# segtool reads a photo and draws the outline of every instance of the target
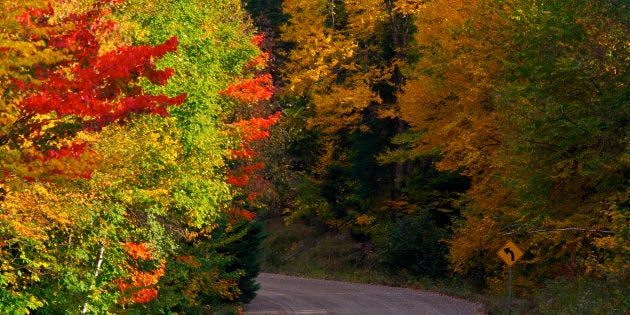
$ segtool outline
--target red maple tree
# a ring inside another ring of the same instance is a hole
[[[231,151],[234,161],[233,166],[227,171],[227,181],[239,191],[241,196],[235,198],[232,207],[228,212],[231,221],[243,220],[253,220],[257,215],[246,208],[251,208],[251,204],[272,185],[258,173],[265,168],[265,163],[254,160],[257,155],[255,142],[269,138],[270,134],[270,128],[278,122],[282,112],[277,112],[266,117],[254,117],[227,124],[240,139],[239,145]],[[266,52],[262,52],[249,63],[251,71],[257,75],[253,78],[245,78],[218,93],[241,102],[241,106],[255,106],[272,98],[274,88],[271,74],[264,72],[269,62],[270,55]],[[252,42],[260,47],[264,39],[264,35],[257,35],[252,38]]]
[[[4,134],[0,134],[0,145],[6,145],[19,150],[27,143],[32,143],[42,154],[24,154],[24,161],[36,159],[47,161],[62,157],[77,156],[86,151],[86,143],[67,144],[70,139],[80,131],[97,131],[110,123],[125,122],[133,114],[149,114],[168,115],[167,107],[182,104],[186,98],[185,94],[170,97],[165,95],[150,95],[139,85],[143,78],[157,85],[164,85],[173,73],[172,69],[157,70],[155,61],[166,54],[177,50],[178,40],[174,37],[157,46],[134,46],[120,47],[105,53],[101,52],[101,37],[115,29],[115,23],[104,18],[109,12],[109,6],[122,0],[108,1],[101,0],[96,2],[92,9],[80,15],[74,14],[52,23],[53,9],[50,4],[45,8],[30,8],[17,17],[24,35],[18,40],[45,43],[38,48],[43,51],[62,52],[66,58],[53,62],[36,63],[26,70],[16,70],[14,76],[9,75],[12,89],[22,95],[21,100],[15,104],[17,109],[16,118]],[[0,48],[0,55],[13,53],[11,44]],[[10,169],[3,172],[10,175]]]

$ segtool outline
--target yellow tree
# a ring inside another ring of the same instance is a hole
[[[287,61],[282,69],[284,82],[286,88],[283,94],[298,100],[296,103],[305,105],[295,105],[287,110],[299,113],[307,131],[318,135],[312,150],[315,156],[314,162],[307,166],[307,172],[315,186],[325,184],[325,178],[329,168],[335,165],[348,165],[348,151],[343,149],[347,144],[351,135],[369,129],[364,121],[365,111],[372,104],[381,100],[373,88],[374,80],[371,65],[365,61],[371,58],[366,54],[361,54],[360,40],[348,28],[349,21],[355,12],[350,12],[343,1],[326,1],[310,0],[308,1],[285,1],[282,7],[289,20],[281,29],[281,40],[290,43],[291,49],[286,52]],[[331,202],[323,202],[317,204],[324,205]]]
[[[334,19],[336,7],[331,7],[329,2],[323,1],[286,1],[283,5],[285,12],[291,15],[287,25],[282,29],[282,40],[290,42],[295,44],[295,48],[290,51],[288,57],[290,61],[284,71],[286,78],[286,84],[289,90],[302,95],[313,98],[315,117],[309,120],[309,126],[323,129],[326,134],[333,134],[338,131],[355,125],[361,115],[361,110],[367,107],[370,101],[376,100],[374,93],[370,91],[369,78],[361,75],[363,70],[357,60],[357,41],[352,37],[339,30],[339,21]]]
[[[335,215],[354,221],[356,216],[366,211],[366,205],[357,201],[369,195],[375,196],[366,177],[382,177],[392,187],[377,193],[397,198],[400,194],[404,162],[395,163],[395,167],[377,165],[376,155],[389,145],[389,137],[406,129],[406,123],[400,119],[395,95],[401,88],[405,79],[400,66],[406,62],[413,26],[411,22],[421,1],[285,1],[284,12],[290,18],[282,30],[282,40],[292,43],[284,70],[287,94],[299,96],[297,103],[307,105],[294,109],[302,111],[307,131],[317,135],[314,153],[317,157],[315,162],[308,166],[316,185],[331,193],[322,204],[337,208]],[[363,178],[356,181],[346,176],[366,166],[378,174],[369,175],[362,171]],[[338,171],[347,175],[332,175]],[[341,189],[346,193],[332,193]],[[331,213],[320,208],[320,213]],[[337,222],[347,227],[347,223]]]
[[[458,226],[451,244],[451,253],[455,270],[476,273],[483,279],[484,270],[477,270],[480,260],[494,259],[494,252],[487,247],[499,237],[500,227],[498,221],[509,221],[515,218],[503,218],[515,214],[505,213],[511,202],[510,191],[498,180],[503,168],[499,150],[502,137],[502,115],[495,105],[493,92],[501,71],[501,61],[508,53],[504,43],[506,39],[503,7],[494,5],[492,1],[439,0],[424,3],[416,8],[418,14],[415,23],[418,30],[415,38],[419,53],[418,61],[409,64],[403,69],[408,79],[399,94],[400,116],[409,124],[411,132],[407,137],[399,140],[406,148],[389,154],[407,159],[425,155],[439,154],[441,159],[436,165],[440,171],[460,171],[471,179],[471,187],[466,196],[468,210],[463,212],[463,225]]]
[[[627,96],[619,88],[627,69],[627,48],[623,48],[625,26],[616,17],[624,9],[608,1],[595,9],[592,1],[569,4],[561,1],[538,3],[523,1],[499,3],[492,1],[444,1],[429,2],[419,7],[417,41],[420,51],[419,61],[406,68],[409,79],[400,96],[401,114],[415,132],[402,140],[410,149],[398,153],[405,158],[433,152],[439,153],[443,159],[436,165],[442,170],[460,170],[472,179],[472,186],[466,195],[462,220],[456,224],[450,250],[454,268],[498,290],[504,288],[501,266],[495,252],[508,236],[520,241],[529,251],[522,264],[528,270],[519,276],[521,285],[530,289],[541,285],[540,280],[552,273],[556,277],[577,276],[581,271],[603,279],[602,270],[616,270],[614,278],[628,275],[603,262],[605,258],[618,263],[628,249],[619,245],[627,236],[619,224],[628,220],[620,209],[627,199],[627,182],[618,176],[628,167],[625,155],[626,140],[615,135],[627,115]]]

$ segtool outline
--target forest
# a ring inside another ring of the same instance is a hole
[[[526,301],[522,313],[625,314],[630,307],[630,10],[626,0],[425,0],[0,0],[0,50],[0,314],[173,314],[240,313],[259,288],[255,281],[274,233],[272,220],[287,226],[306,225],[356,245],[351,267],[412,279],[461,284],[485,296],[502,296],[507,288],[507,267],[496,252],[510,239],[525,253],[514,268],[513,291]]]

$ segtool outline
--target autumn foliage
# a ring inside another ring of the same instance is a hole
[[[246,103],[267,100],[271,98],[273,94],[273,88],[271,76],[270,74],[265,74],[258,77],[249,79],[243,79],[242,82],[229,86],[228,89],[221,91],[220,94],[224,94]]]
[[[265,191],[271,188],[270,183],[258,174],[266,167],[263,162],[255,161],[258,154],[256,144],[260,141],[270,137],[270,128],[278,122],[282,112],[277,112],[266,117],[254,117],[237,121],[226,125],[239,140],[237,147],[230,150],[234,159],[234,166],[227,171],[227,182],[240,190],[243,196],[235,199],[235,203],[229,211],[234,220],[243,219],[251,221],[256,217],[252,207],[255,203],[256,199],[265,193]],[[257,56],[249,64],[259,75],[252,79],[246,78],[237,83],[231,85],[218,93],[224,95],[241,102],[241,106],[259,106],[262,102],[271,100],[273,93],[273,87],[271,74],[262,72],[268,64],[269,53],[264,52]],[[252,37],[252,42],[260,46],[264,38],[261,34]],[[262,65],[262,69],[255,68]]]
[[[40,171],[30,171],[34,168],[31,164],[26,172],[16,165],[9,162],[4,174],[15,173],[28,179],[47,175],[76,173],[86,177],[89,173],[88,168],[76,172],[52,166],[49,170],[46,165],[52,160],[71,156],[78,158],[90,145],[84,142],[74,142],[70,139],[81,131],[89,132],[96,131],[113,122],[124,122],[132,114],[149,114],[168,115],[166,107],[181,104],[186,98],[185,93],[174,97],[147,94],[140,85],[141,80],[147,80],[157,85],[164,85],[173,73],[172,69],[157,70],[154,61],[177,49],[178,42],[175,36],[158,46],[137,46],[119,47],[111,51],[102,51],[100,38],[115,30],[116,24],[105,19],[109,11],[108,6],[118,1],[97,1],[92,9],[80,14],[72,14],[61,19],[53,19],[55,12],[50,4],[41,8],[28,8],[16,17],[18,33],[10,35],[1,45],[0,55],[6,60],[20,60],[29,58],[27,52],[21,50],[24,45],[35,45],[36,49],[58,58],[33,63],[29,68],[9,65],[5,77],[9,85],[5,87],[12,97],[7,107],[0,137],[0,143],[9,149],[22,151],[22,160],[14,163],[32,164],[29,160],[38,159],[43,162],[36,166]],[[17,6],[11,10],[18,10]]]
[[[138,270],[139,266],[133,267],[140,262],[148,260],[153,260],[154,258],[149,249],[147,244],[128,242],[122,244],[127,254],[131,259],[132,263],[127,266],[131,271],[130,281],[125,281],[121,279],[114,280],[114,282],[125,297],[121,301],[122,304],[137,303],[143,304],[148,302],[157,297],[159,287],[156,286],[162,276],[164,276],[166,266],[164,261],[160,262],[157,267],[149,271]]]
[[[559,309],[563,312],[617,313],[625,306],[628,274],[628,234],[628,41],[627,4],[619,1],[478,1],[438,0],[344,1],[286,0],[276,4],[284,14],[275,20],[284,62],[279,67],[285,113],[288,161],[292,171],[278,175],[277,182],[289,182],[297,187],[285,194],[286,205],[276,211],[288,215],[290,220],[315,217],[332,228],[369,240],[392,269],[403,268],[422,277],[446,274],[446,264],[459,277],[492,294],[504,294],[506,286],[506,271],[495,250],[509,238],[527,249],[518,266],[517,289],[523,295],[580,293],[586,295],[598,292],[600,300],[591,308]],[[553,313],[559,296],[540,298]],[[429,239],[445,241],[417,245]],[[405,257],[415,257],[408,262],[400,261]],[[360,259],[373,254],[365,251]]]
[[[276,124],[281,114],[282,113],[278,112],[265,118],[253,118],[236,122],[228,125],[235,128],[237,134],[242,140],[238,148],[232,150],[232,152],[236,157],[241,158],[250,159],[254,157],[255,155],[253,148],[255,141],[265,139],[269,137],[269,128],[275,124]]]
[[[255,212],[245,209],[245,207],[253,205],[257,198],[264,194],[266,190],[271,188],[270,184],[258,173],[265,168],[264,162],[254,162],[257,155],[255,144],[256,141],[263,140],[269,137],[269,128],[277,123],[281,113],[279,112],[266,118],[255,118],[244,120],[228,125],[235,128],[242,141],[237,149],[231,150],[235,160],[235,165],[227,172],[227,182],[243,192],[243,199],[237,198],[230,212],[236,218],[242,218],[248,220],[253,220],[256,216]]]
[[[629,31],[626,2],[613,0],[540,1],[384,0],[185,1],[149,0],[4,0],[0,2],[0,260],[0,313],[61,313],[81,309],[95,313],[221,313],[220,307],[250,300],[254,297],[261,213],[275,215],[289,222],[302,218],[360,242],[352,268],[367,266],[419,278],[453,278],[495,295],[505,294],[507,270],[495,252],[509,237],[526,252],[514,270],[515,293],[530,299],[535,313],[622,313],[627,309],[630,205],[628,118]],[[274,16],[253,16],[269,27],[254,35],[243,3]],[[576,296],[572,290],[595,306],[556,305],[563,296]]]

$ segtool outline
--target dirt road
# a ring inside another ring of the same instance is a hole
[[[482,305],[433,292],[373,285],[360,284],[332,281],[305,279],[287,276],[270,274],[260,274],[258,280],[261,286],[256,298],[245,308],[245,314],[254,315],[269,314],[346,314],[375,315],[392,314],[399,315],[412,314],[416,315],[425,314],[454,314],[458,315],[477,314],[482,314]]]

